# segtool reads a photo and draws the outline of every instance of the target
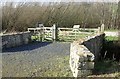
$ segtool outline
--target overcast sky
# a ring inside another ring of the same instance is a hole
[[[120,0],[3,0],[0,2],[118,2]]]

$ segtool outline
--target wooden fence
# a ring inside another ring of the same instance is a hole
[[[41,27],[37,28],[28,28],[28,31],[32,32],[35,37],[36,35],[39,40],[40,41],[49,40],[53,40],[53,41],[57,40],[66,41],[70,41],[77,40],[77,39],[93,35],[94,34],[104,32],[104,25],[101,25],[101,27],[95,28],[58,28],[54,25],[51,27],[45,27],[39,28]]]

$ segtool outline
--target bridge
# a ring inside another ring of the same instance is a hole
[[[23,77],[30,76],[35,77],[54,76],[59,77],[57,76],[64,77],[70,77],[75,76],[73,77],[85,76],[90,75],[92,70],[94,69],[94,61],[95,61],[99,58],[100,54],[100,51],[102,47],[102,42],[104,38],[104,35],[102,31],[100,29],[102,28],[99,28],[97,29],[101,31],[97,31],[96,35],[95,33],[91,36],[87,36],[84,38],[80,38],[76,39],[71,42],[57,42],[55,32],[54,28],[52,32],[52,37],[53,41],[55,40],[56,42],[48,41],[50,42],[41,42],[41,40],[36,42],[33,42],[29,43],[30,40],[28,39],[31,37],[31,33],[30,32],[18,34],[8,35],[3,36],[3,42],[7,41],[4,44],[5,49],[3,49],[3,53],[2,57],[3,61],[3,76],[6,77],[11,76],[18,77],[16,76]],[[74,33],[74,29],[76,31],[80,31],[77,33],[81,34],[82,30],[79,30],[82,28],[77,28],[77,30],[73,28],[58,28],[59,32],[62,31],[58,36],[62,33],[67,32],[68,32],[69,35],[71,32]],[[42,33],[46,34],[45,33],[45,29],[48,29],[48,28],[44,27],[46,28],[44,29],[36,28],[29,29],[29,31],[34,29],[35,30],[32,34],[36,33],[34,32],[39,32],[40,37]],[[47,36],[43,36],[42,39],[46,37]],[[85,68],[81,66],[85,65]],[[86,75],[85,72],[88,72]],[[21,44],[22,42],[22,45],[18,45]],[[51,32],[50,29],[49,32]],[[82,31],[85,32],[87,31]],[[12,41],[11,43],[10,40]],[[14,43],[12,44],[13,41]],[[8,40],[9,37],[9,41]],[[90,61],[89,59],[90,57]],[[63,73],[64,71],[64,75]]]

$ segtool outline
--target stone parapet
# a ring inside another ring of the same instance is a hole
[[[22,33],[9,34],[6,34],[1,36],[2,38],[2,48],[8,48],[18,46],[24,44],[28,44],[26,43],[30,42],[31,36],[30,32],[22,32],[24,33],[20,32]]]
[[[99,58],[101,49],[102,49],[102,45],[104,37],[104,34],[99,34],[101,35],[98,35],[91,37],[83,39],[78,39],[80,40],[74,41],[75,42],[71,43],[70,50],[70,61],[69,59],[70,67],[74,77],[79,77],[86,76],[92,74],[92,71],[94,68],[95,59],[96,60]]]

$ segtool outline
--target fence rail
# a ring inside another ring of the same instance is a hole
[[[57,39],[61,40],[66,39],[67,40],[72,39],[70,40],[75,40],[81,37],[84,37],[89,36],[93,34],[103,32],[104,28],[102,24],[101,27],[95,28],[56,28],[55,24],[53,27],[45,27],[39,28],[41,27],[37,28],[28,28],[28,31],[33,31],[33,34],[37,35],[40,41],[41,39],[45,40],[43,39],[49,39],[53,40]]]

